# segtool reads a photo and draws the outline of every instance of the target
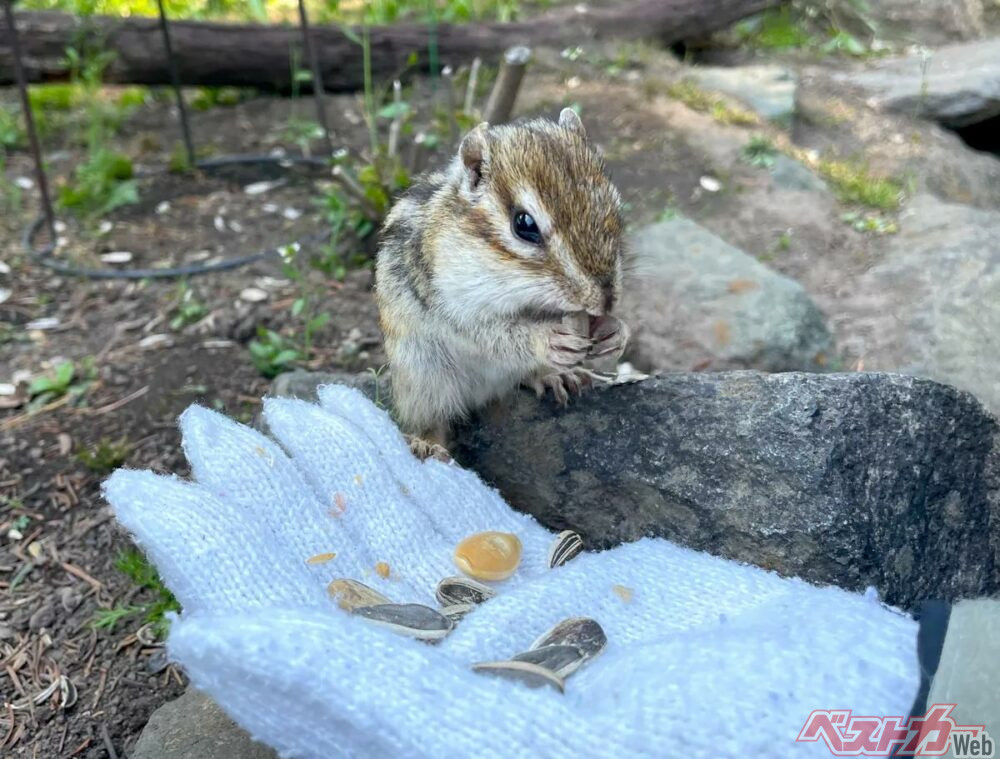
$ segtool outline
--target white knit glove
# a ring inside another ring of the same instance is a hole
[[[106,482],[105,496],[181,602],[184,611],[172,624],[167,647],[197,687],[206,691],[253,736],[291,757],[372,756],[588,756],[625,754],[698,757],[772,757],[827,750],[822,744],[793,742],[813,709],[851,709],[858,714],[907,714],[918,685],[915,622],[868,599],[833,588],[820,588],[648,538],[601,553],[584,553],[558,569],[545,567],[552,535],[527,516],[514,512],[472,473],[435,460],[416,461],[388,416],[354,389],[329,385],[320,391],[321,406],[288,399],[265,400],[264,417],[279,443],[204,408],[190,407],[180,421],[194,482],[143,471],[118,471]],[[513,531],[524,543],[524,557],[516,576],[495,586],[498,595],[465,617],[442,643],[433,646],[396,635],[341,611],[325,591],[335,576],[361,580],[396,601],[435,605],[433,590],[440,578],[457,573],[450,556],[460,539],[483,530]],[[607,631],[607,649],[568,679],[565,695],[469,671],[474,662],[504,659],[525,649],[554,624],[570,616],[592,616]],[[336,551],[329,563],[306,565],[307,557]],[[373,568],[386,561],[392,574],[383,580]],[[613,590],[617,584],[634,591],[629,601]]]

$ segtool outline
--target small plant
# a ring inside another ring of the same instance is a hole
[[[186,282],[181,282],[178,286],[178,291],[175,308],[169,325],[172,330],[178,331],[189,325],[197,323],[208,314],[208,308],[196,299],[194,292]]]
[[[168,628],[166,613],[180,611],[180,605],[170,590],[164,585],[157,572],[142,553],[134,548],[121,553],[115,563],[116,568],[124,574],[134,583],[152,593],[152,600],[145,604],[129,606],[118,605],[110,609],[98,611],[92,623],[93,627],[113,630],[118,623],[131,617],[142,616],[144,623],[151,624],[156,635],[160,638],[164,637]]]
[[[16,112],[3,106],[0,106],[0,156],[5,150],[15,148],[21,145],[24,140],[24,133],[20,125],[18,116]]]
[[[863,164],[832,160],[819,160],[816,164],[816,169],[830,184],[842,202],[859,204],[880,210],[893,210],[899,207],[903,196],[903,186],[891,178],[873,176]]]
[[[863,213],[852,211],[843,214],[840,219],[859,232],[870,233],[878,235],[893,234],[897,233],[899,228],[897,222],[891,218],[887,218],[877,213]]]
[[[59,203],[64,207],[78,212],[86,216],[96,216],[103,215],[121,206],[139,202],[137,183],[133,178],[133,166],[129,158],[102,146],[91,151],[85,161],[76,168],[73,181],[59,189]]]
[[[198,89],[191,102],[191,106],[196,110],[205,111],[217,107],[231,107],[237,105],[245,100],[252,94],[254,90],[245,90],[233,87],[203,87]]]
[[[293,364],[302,360],[306,357],[290,338],[285,337],[273,330],[260,326],[257,331],[257,339],[251,340],[248,346],[252,362],[261,374],[268,378],[273,378],[280,374],[293,368]]]
[[[102,437],[94,448],[83,448],[77,454],[77,459],[90,470],[98,474],[107,474],[123,464],[131,451],[131,446],[124,436],[115,442],[106,437]]]
[[[66,396],[72,398],[79,398],[88,388],[93,375],[93,369],[92,364],[85,364],[82,371],[78,371],[75,365],[70,361],[64,361],[48,374],[37,377],[29,384],[28,393],[30,399],[29,410],[33,410]]]
[[[778,152],[772,141],[764,135],[753,135],[741,151],[741,159],[750,165],[761,168],[770,168],[774,165]]]

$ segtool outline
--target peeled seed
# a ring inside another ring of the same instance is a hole
[[[547,668],[530,662],[520,661],[498,661],[477,663],[472,666],[473,671],[495,675],[516,681],[533,688],[548,686],[553,687],[561,693],[564,693],[564,683],[562,679]]]
[[[399,634],[426,641],[437,641],[445,637],[454,628],[454,622],[447,616],[429,607],[417,604],[381,604],[383,605],[359,607],[354,610],[354,614],[373,624],[389,629]]]
[[[376,562],[375,568],[376,574],[380,577],[387,580],[391,572],[389,564],[383,561]]]
[[[583,550],[583,543],[581,537],[575,532],[571,530],[565,530],[559,534],[550,549],[548,557],[548,564],[549,568],[553,568],[561,566],[577,556]]]
[[[565,679],[579,668],[587,659],[586,655],[576,646],[566,645],[547,645],[517,654],[511,657],[512,661],[527,662],[541,666],[551,671],[559,677]]]
[[[618,584],[612,586],[613,591],[624,603],[630,603],[632,600],[635,592],[629,587]]]
[[[538,649],[548,646],[565,645],[577,647],[584,655],[584,660],[592,658],[600,653],[607,643],[607,637],[600,625],[595,620],[584,617],[574,617],[563,620],[539,638],[532,644],[531,649]]]
[[[332,560],[336,557],[336,553],[332,552],[323,553],[317,554],[306,559],[306,563],[310,565],[322,564]]]
[[[470,603],[457,603],[455,604],[445,605],[440,609],[440,613],[457,623],[475,608],[475,605]]]
[[[454,560],[457,567],[464,573],[478,580],[497,581],[507,579],[516,571],[520,561],[522,549],[521,543],[517,536],[509,533],[491,531],[475,534],[461,541],[455,549]]]
[[[449,606],[455,604],[470,604],[474,605],[482,603],[496,595],[496,591],[472,579],[459,576],[446,577],[438,583],[435,592],[438,602],[443,606]]]
[[[333,580],[327,587],[328,594],[337,601],[340,608],[346,611],[352,611],[362,607],[392,604],[391,600],[373,589],[353,579],[344,578]]]

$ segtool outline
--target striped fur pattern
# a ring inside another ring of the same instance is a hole
[[[401,424],[409,433],[441,442],[450,422],[526,383],[560,370],[551,362],[552,336],[566,314],[585,312],[593,316],[607,314],[620,294],[624,230],[620,195],[608,177],[602,159],[590,145],[577,115],[566,109],[557,123],[542,119],[495,127],[482,124],[467,135],[447,169],[423,175],[397,202],[382,229],[376,274],[376,297],[392,376],[393,394]],[[512,217],[519,210],[532,215],[542,236],[542,244],[527,243],[513,232]]]

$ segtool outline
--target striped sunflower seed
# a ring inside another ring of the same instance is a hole
[[[532,688],[539,688],[545,686],[553,687],[561,693],[564,693],[564,682],[560,677],[545,667],[531,662],[513,661],[482,662],[472,665],[473,671],[490,674],[519,682]]]
[[[584,657],[584,661],[598,655],[604,648],[607,642],[607,637],[600,625],[595,620],[584,617],[572,617],[562,621],[540,637],[532,644],[531,649],[538,649],[550,646],[573,646],[580,650]]]
[[[489,587],[470,578],[457,576],[443,578],[438,584],[435,593],[438,602],[444,607],[456,604],[468,604],[477,605],[496,596],[496,591]]]
[[[350,612],[362,607],[392,604],[391,600],[380,593],[358,581],[346,578],[332,580],[327,587],[328,594],[337,601],[340,608]]]
[[[454,621],[435,609],[418,604],[390,604],[365,606],[354,609],[353,613],[371,623],[391,630],[399,634],[430,642],[439,641],[449,634],[454,627]]]
[[[476,608],[476,604],[466,603],[457,603],[444,606],[440,609],[440,613],[452,620],[455,623],[457,623],[469,613]]]
[[[551,546],[548,556],[548,564],[549,568],[555,568],[563,565],[578,555],[583,550],[583,543],[581,537],[575,531],[569,530],[561,531]]]

